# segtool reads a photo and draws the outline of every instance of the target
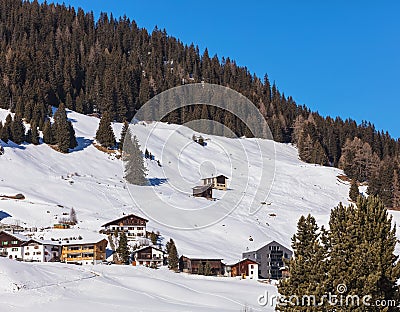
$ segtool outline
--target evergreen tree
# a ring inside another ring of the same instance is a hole
[[[350,189],[349,191],[349,195],[350,199],[354,202],[356,202],[359,195],[360,195],[358,185],[356,180],[352,180],[351,183]]]
[[[136,185],[147,185],[146,173],[147,169],[145,168],[141,150],[136,136],[132,137],[129,128],[125,138],[123,155],[125,178],[128,183]]]
[[[5,122],[3,126],[1,135],[0,139],[6,143],[10,140],[13,140],[12,135],[11,126],[12,128],[12,119],[11,114],[8,114],[6,118]]]
[[[39,143],[39,133],[37,127],[35,123],[33,123],[31,124],[30,135],[30,143],[35,144],[33,145],[38,145]],[[29,138],[29,135],[28,136]]]
[[[19,114],[15,114],[14,119],[11,126],[12,136],[14,143],[19,144],[20,144],[24,141],[25,137],[25,127],[22,120],[21,116]]]
[[[400,208],[400,183],[399,179],[398,172],[397,170],[394,170],[393,177],[393,199],[392,204],[393,208],[397,209]]]
[[[119,236],[119,243],[118,245],[117,252],[122,263],[127,264],[128,264],[130,255],[128,246],[128,242],[126,234],[123,232],[121,232]]]
[[[70,211],[69,218],[70,216],[70,222],[75,225],[79,222],[78,221],[75,209],[72,207]]]
[[[97,131],[96,134],[96,139],[99,144],[104,147],[110,148],[115,146],[116,142],[115,141],[115,137],[111,124],[111,118],[108,112],[104,112],[100,120],[99,126]]]
[[[351,205],[347,207],[340,205],[332,210],[330,221],[330,265],[328,269],[328,282],[330,286],[330,291],[335,292],[338,285],[343,283],[347,288],[346,295],[371,295],[371,303],[379,300],[399,299],[399,289],[396,284],[400,276],[400,265],[397,261],[398,257],[394,253],[397,239],[391,223],[392,219],[381,201],[372,195],[367,198],[359,197],[356,206]],[[370,306],[367,311],[382,311],[380,307]],[[389,308],[383,311],[397,311]]]
[[[204,275],[205,267],[203,264],[204,263],[199,263],[198,271],[198,275]]]
[[[278,287],[279,293],[284,296],[289,302],[282,303],[277,305],[276,310],[281,311],[320,311],[320,307],[310,307],[308,301],[301,302],[297,305],[293,306],[289,298],[295,296],[302,299],[303,295],[314,296],[316,303],[326,292],[326,272],[328,265],[327,255],[328,251],[325,244],[327,239],[327,233],[322,227],[320,230],[313,216],[309,215],[306,217],[302,216],[298,222],[297,228],[297,232],[292,239],[292,246],[294,253],[294,257],[287,262],[290,274],[290,278],[281,280]]]
[[[179,258],[178,254],[177,249],[174,242],[172,238],[171,238],[167,247],[168,259],[168,267],[170,270],[177,271],[178,269],[179,262]]]
[[[204,275],[206,276],[210,276],[212,272],[211,271],[211,267],[209,262],[207,260],[206,263],[204,267]]]
[[[158,241],[158,236],[153,230],[150,234],[150,238],[153,245],[156,245]]]
[[[127,132],[129,127],[129,123],[126,121],[124,121],[124,124],[122,129],[121,134],[120,140],[118,146],[119,150],[121,150],[122,151],[125,138]]]
[[[60,151],[64,153],[67,153],[69,149],[75,147],[77,144],[75,134],[71,123],[68,121],[64,105],[60,104],[59,108],[57,110],[54,115],[54,123],[52,127],[52,131],[54,128],[54,135],[55,141]]]
[[[44,121],[43,132],[43,142],[47,144],[52,144],[54,143],[54,139],[53,137],[51,123],[49,119],[46,119],[45,123]]]

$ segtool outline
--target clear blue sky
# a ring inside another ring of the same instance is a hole
[[[377,129],[387,130],[395,137],[400,137],[400,102],[398,92],[400,88],[400,1],[357,1],[286,0],[262,1],[176,1],[172,2],[154,0],[150,1],[91,1],[64,0],[58,2],[77,7],[81,7],[86,11],[94,11],[96,18],[101,11],[113,13],[115,17],[125,15],[137,22],[139,26],[152,31],[156,25],[187,44],[196,43],[202,51],[207,47],[211,55],[228,56],[262,78],[267,72],[271,81],[275,80],[280,90],[293,97],[298,104],[305,104],[312,109],[325,115],[349,117],[358,121],[365,120],[373,122]]]

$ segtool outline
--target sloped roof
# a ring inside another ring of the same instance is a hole
[[[255,264],[259,264],[260,263],[256,261],[248,258],[244,258],[239,261],[233,264],[229,264],[229,266],[234,266],[240,264],[241,262],[248,261]]]
[[[1,234],[2,232],[15,238],[23,242],[25,242],[29,240],[30,240],[30,238],[24,235],[20,234],[13,233],[6,231],[0,231]]]
[[[133,253],[135,253],[146,249],[149,248],[155,249],[164,253],[165,252],[161,249],[157,247],[153,246],[145,246],[140,248],[139,248],[133,251]]]
[[[222,175],[220,175],[209,177],[202,178],[201,180],[204,180],[212,178],[225,177],[223,178],[230,179],[226,176],[221,174]]]
[[[207,185],[196,186],[192,188],[195,194],[200,194],[209,189],[213,187],[212,186],[211,184],[207,184]]]
[[[133,214],[129,214],[129,215],[124,216],[120,218],[110,221],[107,223],[101,226],[103,227],[117,223],[131,217],[136,217],[134,218],[140,219],[146,222],[148,222],[148,220],[146,219]]]

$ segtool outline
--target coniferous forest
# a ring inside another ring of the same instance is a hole
[[[151,98],[164,90],[184,84],[203,82],[224,85],[241,93],[252,101],[266,118],[276,141],[296,144],[299,149],[300,157],[307,162],[342,168],[349,177],[360,182],[369,182],[369,194],[379,195],[387,207],[400,207],[399,159],[400,141],[393,138],[386,132],[377,131],[369,121],[357,124],[354,120],[328,117],[324,117],[295,102],[292,97],[280,91],[275,83],[271,83],[266,75],[262,78],[252,75],[246,67],[241,67],[228,57],[210,56],[207,49],[203,52],[194,44],[187,45],[157,28],[150,32],[137,26],[135,22],[126,17],[117,18],[103,13],[96,21],[93,13],[61,5],[15,0],[0,0],[0,107],[16,113],[15,121],[8,120],[5,125],[0,125],[0,135],[6,142],[9,138],[19,144],[24,139],[22,119],[34,126],[26,141],[38,144],[37,129],[42,130],[45,143],[58,142],[63,152],[76,145],[72,124],[67,133],[58,133],[48,121],[52,106],[63,106],[84,114],[107,113],[111,119],[119,121],[130,120],[138,109]],[[224,112],[215,113],[215,108],[208,106],[191,106],[168,116],[167,121],[179,123],[202,118],[216,119],[227,125],[238,135],[247,134],[240,121]]]

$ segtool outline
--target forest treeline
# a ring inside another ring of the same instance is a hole
[[[293,98],[279,91],[275,83],[270,82],[267,75],[262,78],[252,75],[246,67],[241,67],[228,57],[210,56],[207,49],[202,53],[195,44],[188,45],[156,28],[150,33],[125,16],[116,18],[103,12],[96,22],[93,13],[61,5],[15,0],[0,0],[0,108],[10,109],[26,122],[37,125],[40,130],[45,126],[52,106],[58,107],[62,102],[66,108],[87,114],[108,112],[111,118],[118,121],[130,120],[141,106],[155,95],[170,88],[189,83],[203,82],[227,86],[241,93],[254,103],[267,120],[275,140],[279,142],[294,143],[299,147],[300,157],[307,162],[343,168],[346,174],[360,182],[368,181],[371,194],[380,195],[387,206],[400,206],[396,192],[396,181],[399,171],[399,161],[400,141],[393,139],[387,132],[377,131],[370,122],[357,123],[350,119],[324,117],[302,105],[297,105]],[[238,135],[249,135],[240,120],[224,112],[218,112],[212,106],[189,106],[169,116],[167,121],[179,123],[202,118],[214,119],[227,125]]]

